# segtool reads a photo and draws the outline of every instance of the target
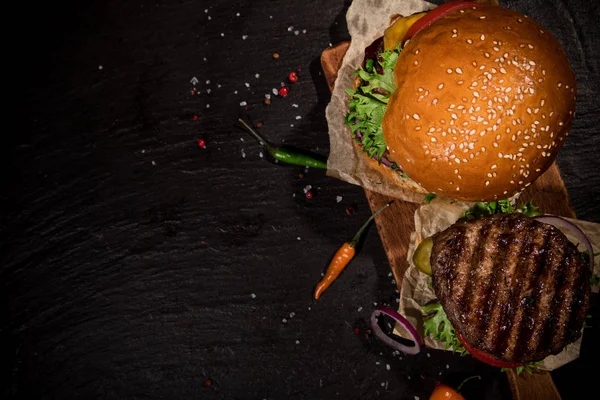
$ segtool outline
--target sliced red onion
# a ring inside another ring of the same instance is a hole
[[[590,266],[593,271],[594,263],[594,255],[592,246],[590,241],[581,229],[577,226],[571,222],[558,216],[553,216],[546,215],[534,217],[535,220],[554,226],[558,228],[562,228],[570,230],[585,246],[588,253]]]
[[[404,317],[396,311],[387,307],[380,306],[371,313],[371,327],[376,336],[386,344],[393,348],[403,352],[404,353],[414,355],[419,353],[423,344],[422,340],[416,330],[405,317]],[[393,319],[407,330],[411,337],[414,343],[414,346],[407,346],[395,340],[383,332],[379,326],[377,321],[377,317],[383,314]]]

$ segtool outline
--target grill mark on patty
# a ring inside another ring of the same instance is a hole
[[[487,242],[490,236],[492,229],[489,223],[485,224],[480,224],[480,229],[475,233],[474,237],[475,243],[474,250],[471,255],[465,254],[460,259],[460,264],[459,269],[468,276],[463,285],[463,290],[462,295],[457,296],[457,303],[460,313],[460,323],[472,325],[472,321],[465,320],[465,315],[470,315],[472,319],[477,317],[470,312],[474,298],[474,294],[476,295],[479,283],[478,276],[479,267],[483,259]]]
[[[515,225],[511,219],[509,224],[510,234],[504,234],[499,235],[497,246],[499,251],[495,258],[494,273],[484,293],[485,297],[483,313],[484,317],[478,326],[478,331],[487,333],[482,341],[482,347],[488,350],[491,350],[500,333],[506,330],[506,326],[502,327],[500,324],[500,316],[505,313],[509,295],[507,288],[511,286],[507,279],[511,280],[517,265],[518,255],[522,247],[522,241],[517,240],[514,235]]]
[[[497,343],[495,350],[502,353],[502,358],[514,360],[515,358],[514,350],[518,342],[518,336],[522,329],[527,329],[526,327],[522,327],[524,323],[524,318],[531,294],[533,280],[536,279],[540,267],[543,262],[539,262],[539,252],[540,248],[545,246],[548,241],[547,231],[531,229],[531,242],[527,243],[522,254],[522,262],[519,266],[518,277],[513,286],[513,295],[510,303],[512,314],[507,314],[507,318],[503,321],[503,325],[510,326],[502,342]]]
[[[553,242],[556,238],[551,229],[546,229],[546,239],[544,245],[540,250],[540,258],[537,265],[539,272],[537,279],[543,283],[532,294],[530,298],[527,302],[523,318],[525,323],[524,328],[520,330],[515,348],[513,357],[521,359],[528,360],[533,352],[541,343],[541,337],[543,334],[543,330],[549,319],[555,318],[555,316],[551,316],[547,320],[542,317],[549,314],[550,304],[556,293],[557,287],[556,275],[559,268],[565,261],[565,255],[564,247],[555,246]]]
[[[523,342],[529,338],[533,329],[529,319],[531,313],[531,309],[535,309],[535,303],[537,300],[537,291],[532,290],[536,287],[535,280],[539,278],[540,270],[543,270],[548,252],[543,250],[550,242],[550,236],[547,230],[538,230],[534,232],[542,234],[542,241],[541,246],[537,243],[534,244],[531,252],[528,258],[531,261],[527,267],[527,272],[523,281],[519,282],[519,290],[515,298],[518,309],[512,321],[512,327],[507,346],[504,352],[504,357],[521,361],[522,350],[522,346],[528,344]]]
[[[509,235],[505,234],[505,226],[502,224],[496,227],[492,226],[490,233],[486,241],[484,258],[479,266],[482,271],[480,275],[478,295],[472,303],[472,308],[479,311],[476,316],[470,323],[473,328],[474,332],[489,332],[490,324],[492,322],[490,310],[493,306],[492,304],[495,300],[499,286],[498,281],[504,274],[504,267],[502,261],[507,251],[506,241],[509,240]],[[485,337],[478,335],[481,343],[485,342]]]
[[[565,293],[571,294],[571,301],[568,306],[562,305],[567,309],[562,309],[561,316],[568,314],[568,319],[564,322],[565,334],[562,340],[572,341],[576,340],[580,335],[580,330],[586,318],[586,314],[589,304],[589,291],[589,282],[591,271],[587,262],[582,262],[583,273],[579,274],[571,286],[564,285]],[[582,256],[577,253],[571,252],[570,257],[573,262]],[[572,277],[573,273],[568,275]]]
[[[570,321],[570,313],[565,312],[564,306],[571,307],[573,302],[573,291],[577,280],[573,274],[566,274],[566,268],[557,268],[555,281],[551,282],[553,286],[552,300],[548,310],[550,317],[545,322],[543,328],[544,330],[535,350],[542,351],[548,348],[552,350],[556,349],[558,343],[563,340]],[[566,250],[563,258],[567,263],[572,261],[572,254]],[[552,329],[558,327],[560,329]]]

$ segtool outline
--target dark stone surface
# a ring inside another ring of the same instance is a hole
[[[332,399],[425,399],[438,379],[455,384],[471,374],[483,375],[465,393],[472,398],[505,399],[510,395],[503,374],[465,357],[432,351],[401,359],[365,332],[374,303],[396,304],[395,286],[376,230],[372,227],[357,258],[317,304],[311,298],[311,291],[332,254],[370,214],[362,189],[324,176],[320,171],[280,166],[260,157],[261,146],[234,124],[241,115],[265,123],[260,132],[275,143],[288,143],[327,154],[328,142],[324,111],[330,95],[320,71],[319,56],[324,47],[348,38],[344,20],[349,1],[238,1],[158,1],[52,2],[36,6],[27,3],[6,15],[17,20],[19,29],[9,34],[12,73],[4,77],[17,87],[16,109],[3,144],[4,186],[1,193],[0,280],[3,311],[1,327],[5,398],[54,399]],[[588,1],[531,0],[504,2],[547,25],[565,45],[579,80],[578,116],[571,135],[558,159],[578,217],[599,221],[598,128],[598,5]],[[574,398],[590,378],[595,322],[585,337],[582,358],[552,374],[565,399]],[[276,98],[266,107],[262,98],[299,67],[303,71],[286,98]],[[312,184],[313,200],[306,200],[302,189]],[[205,151],[195,145],[200,137],[207,142]],[[355,205],[356,212],[348,217],[346,206]]]

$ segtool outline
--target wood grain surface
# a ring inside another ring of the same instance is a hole
[[[414,229],[414,212],[420,205],[396,199],[390,209],[385,218],[376,217],[375,221],[394,276],[400,290],[405,272],[408,267],[407,254],[411,233]],[[524,192],[522,198],[525,202],[530,199],[545,212],[568,217],[575,217],[565,185],[559,171],[558,165],[555,161],[550,168]],[[551,375],[547,372],[526,376],[526,374],[517,375],[514,370],[508,370],[507,374],[514,400],[559,400],[560,396],[553,382]],[[334,85],[337,74],[350,43],[342,42],[323,51],[321,58],[322,67],[331,91]],[[364,191],[373,212],[393,198],[369,190]]]

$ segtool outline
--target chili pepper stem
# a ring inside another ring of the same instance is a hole
[[[247,131],[253,135],[268,151],[272,156],[274,156],[276,151],[276,149],[272,146],[265,140],[251,127],[242,119],[241,118],[237,120],[245,127]]]
[[[457,388],[457,392],[460,391],[463,385],[470,380],[476,378],[481,379],[481,376],[477,375],[478,376],[471,376],[467,378],[460,383]]]
[[[364,231],[372,220],[385,209],[390,206],[393,202],[393,200],[392,200],[373,214],[371,216],[361,227],[349,243],[350,246],[354,248],[358,243]]]

